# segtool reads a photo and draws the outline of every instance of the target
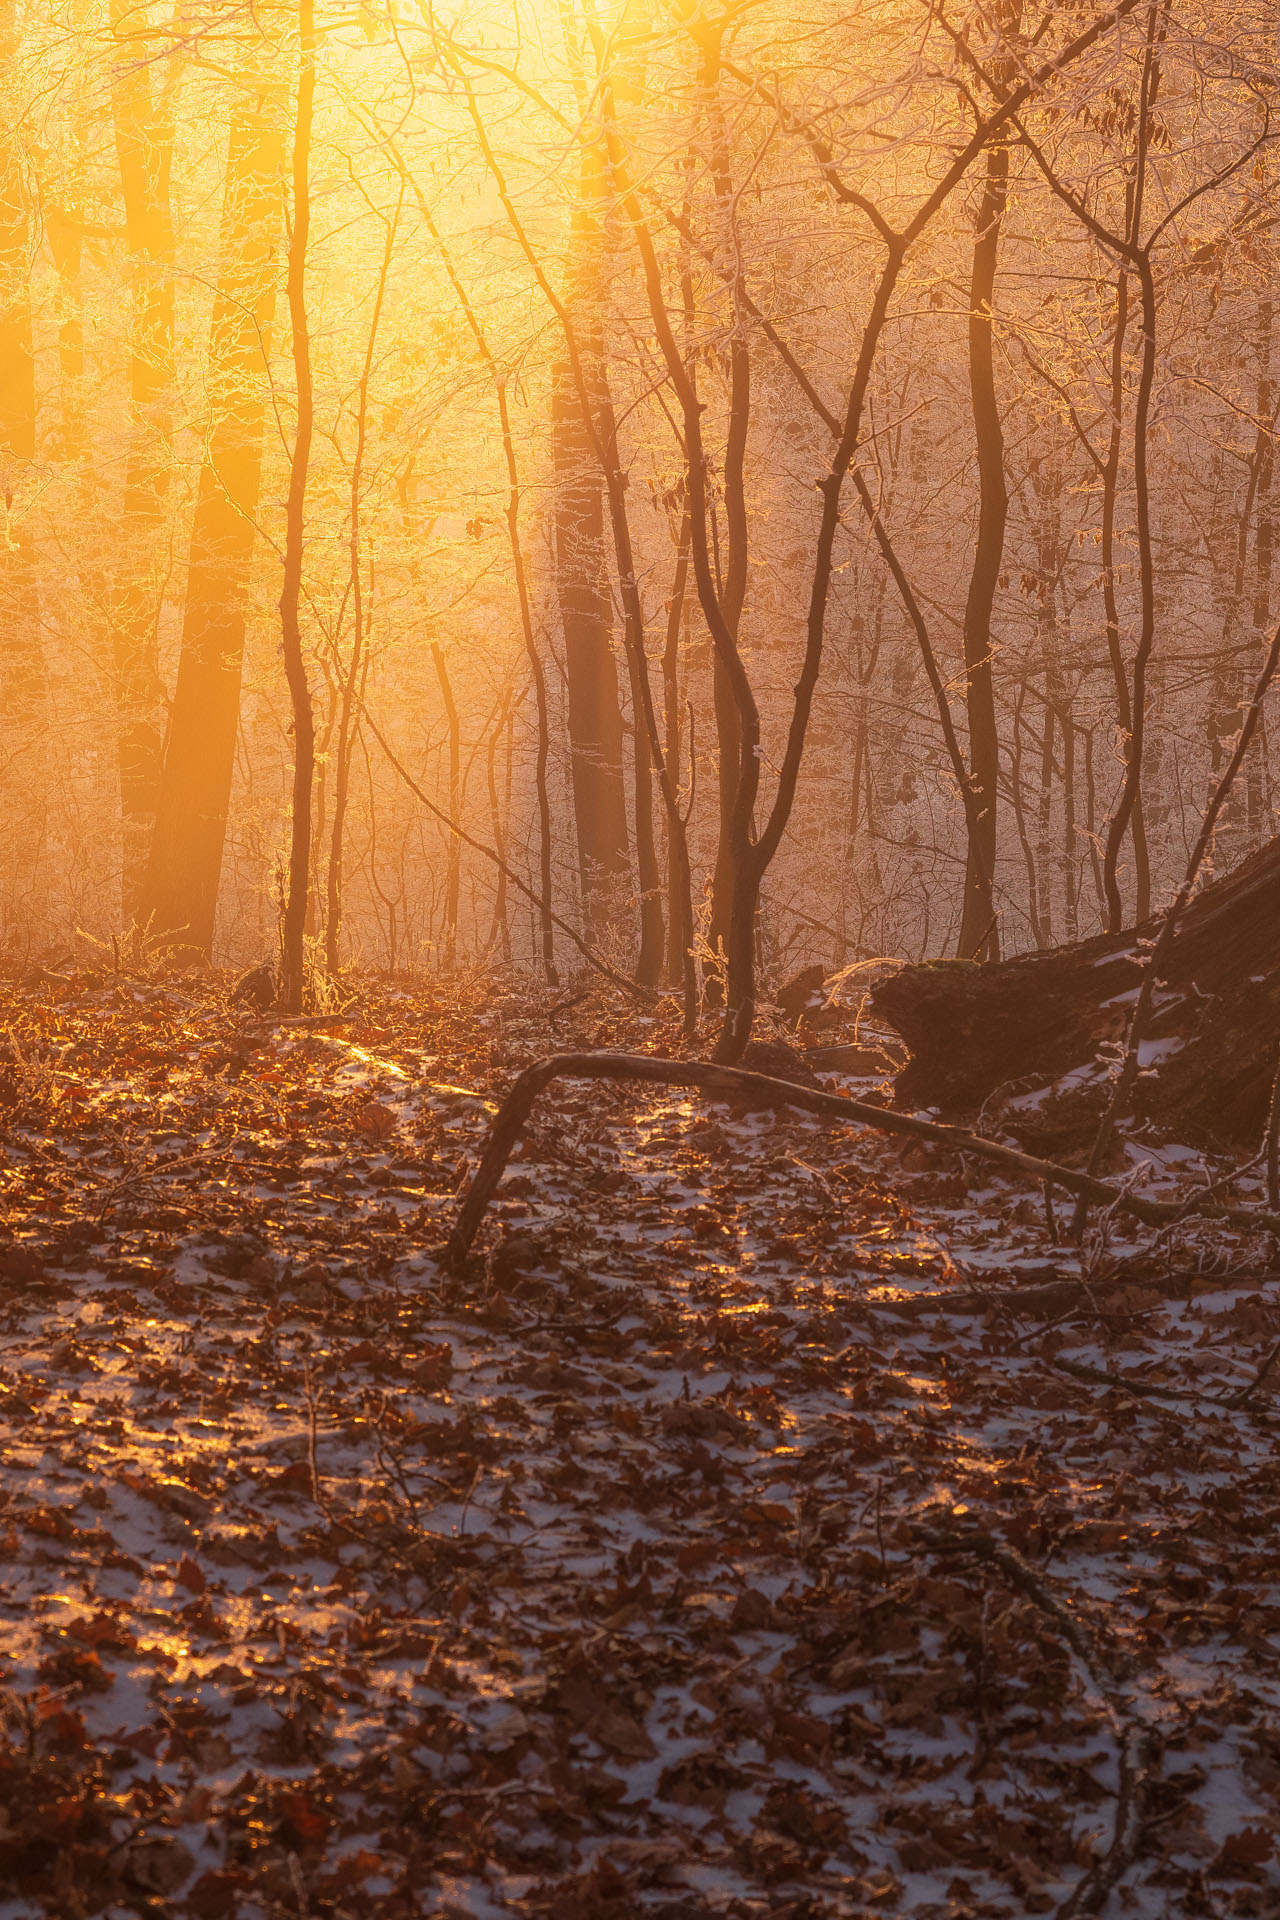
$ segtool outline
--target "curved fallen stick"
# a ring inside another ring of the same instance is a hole
[[[535,1063],[518,1074],[497,1112],[477,1170],[465,1190],[443,1254],[450,1265],[464,1262],[538,1096],[556,1079],[628,1081],[694,1088],[717,1098],[750,1095],[756,1104],[777,1109],[790,1107],[859,1124],[885,1133],[928,1141],[949,1152],[967,1153],[1101,1205],[1113,1206],[1147,1225],[1165,1224],[1201,1210],[1233,1226],[1280,1232],[1280,1214],[1208,1201],[1202,1209],[1149,1198],[1087,1173],[1051,1162],[960,1128],[750,1070],[706,1063],[609,1052],[555,1054]]]
[[[1053,1920],[1078,1920],[1078,1916],[1099,1914],[1115,1886],[1139,1855],[1152,1784],[1160,1765],[1161,1743],[1158,1733],[1142,1719],[1118,1669],[1118,1659],[1101,1645],[1083,1616],[1072,1612],[1015,1550],[985,1533],[969,1536],[925,1535],[926,1543],[939,1553],[965,1553],[998,1569],[1010,1584],[1024,1593],[1057,1627],[1109,1709],[1117,1739],[1119,1781],[1111,1840],[1105,1852],[1095,1859],[1070,1895],[1057,1908]]]

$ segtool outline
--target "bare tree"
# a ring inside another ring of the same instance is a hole
[[[314,720],[300,623],[306,494],[314,424],[314,402],[306,289],[307,252],[310,228],[310,165],[316,79],[316,44],[313,0],[299,0],[299,60],[293,136],[291,225],[288,254],[287,285],[296,387],[296,425],[290,461],[280,613],[283,655],[293,717],[294,755],[290,844],[281,929],[281,1000],[287,1012],[301,1012],[305,983],[305,933],[309,893],[314,759]]]

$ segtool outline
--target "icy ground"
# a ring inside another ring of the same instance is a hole
[[[432,1257],[501,1089],[538,1052],[596,1044],[670,1050],[675,1033],[589,1000],[560,1015],[527,986],[471,990],[464,1004],[382,993],[331,1031],[291,1030],[143,984],[69,981],[4,994],[10,1058],[0,1065],[0,1420],[0,1917],[548,1915],[558,1920],[775,1916],[1257,1915],[1280,1915],[1280,1489],[1274,1472],[1280,1329],[1271,1248],[1191,1225],[1158,1241],[1095,1234],[1081,1258],[1050,1241],[1041,1197],[870,1135],[800,1116],[747,1115],[653,1088],[559,1087],[541,1107],[468,1273],[449,1276]],[[1196,1154],[1153,1159],[1156,1189],[1175,1193],[1205,1176]]]

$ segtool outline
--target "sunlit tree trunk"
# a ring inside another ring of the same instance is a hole
[[[603,481],[608,506],[623,619],[623,635],[636,703],[635,726],[643,726],[650,771],[656,771],[674,858],[688,870],[688,850],[684,826],[663,751],[645,646],[645,623],[633,550],[626,494],[629,478],[623,464],[617,428],[595,341],[583,341],[570,306],[556,294],[514,204],[487,133],[473,87],[467,86],[468,105],[485,158],[509,221],[542,292],[560,323],[583,437]],[[661,897],[651,839],[642,852],[642,940],[636,979],[643,984],[655,983],[661,968],[663,943]],[[696,971],[691,951],[685,961],[685,1026],[691,1033],[696,1025]],[[592,25],[593,44],[603,69],[606,46]],[[612,92],[606,84],[606,117],[612,115]],[[602,166],[607,149],[593,144]]]
[[[508,686],[486,743],[486,770],[493,846],[499,861],[496,880],[492,922],[486,946],[489,955],[500,946],[502,961],[509,966],[513,960],[509,918],[506,862],[507,847],[503,813],[497,776],[497,748],[503,734],[510,742],[512,689]],[[510,801],[508,789],[507,801],[508,813]]]
[[[6,116],[0,138],[0,499],[4,512],[0,550],[0,679],[5,715],[5,757],[9,764],[2,800],[6,890],[25,922],[26,939],[42,924],[49,890],[42,854],[46,828],[34,773],[46,718],[47,690],[41,632],[37,566],[30,517],[35,488],[36,410],[30,295],[30,225],[23,155],[13,129],[17,50],[13,0],[4,0],[0,8],[0,103]]]
[[[237,101],[231,124],[222,222],[221,261],[209,345],[210,417],[193,523],[181,648],[142,907],[157,933],[169,936],[175,949],[211,956],[238,727],[248,591],[259,496],[266,395],[263,375],[275,308],[284,124],[279,90],[260,86]]]
[[[603,467],[617,569],[632,706],[633,818],[639,891],[640,941],[634,976],[642,985],[655,986],[661,978],[665,939],[662,899],[663,889],[654,833],[652,788],[655,757],[661,757],[649,678],[644,617],[637,576],[626,496],[627,482],[607,376],[600,368],[598,405],[594,425]]]
[[[624,781],[624,733],[613,648],[609,572],[604,536],[605,482],[593,420],[604,386],[604,353],[606,168],[599,146],[589,141],[581,150],[560,311],[568,356],[552,368],[552,447],[555,494],[554,530],[556,583],[565,648],[566,704],[585,931],[595,941],[622,924],[630,865]],[[561,27],[579,114],[591,110],[582,45],[567,0],[560,0]]]
[[[537,734],[535,788],[539,828],[539,935],[544,973],[550,986],[559,985],[554,946],[553,887],[553,840],[548,774],[550,751],[550,722],[546,672],[534,629],[531,595],[521,533],[521,484],[510,412],[507,376],[499,369],[465,284],[425,202],[418,193],[420,212],[437,247],[478,349],[492,381],[499,418],[508,484],[506,519],[523,641],[534,685]],[[509,935],[505,914],[506,872],[499,869],[504,944],[509,958]]]
[[[61,184],[58,204],[45,203],[43,209],[51,253],[58,279],[59,451],[63,459],[79,466],[87,461],[87,428],[85,408],[85,336],[82,270],[86,229],[87,182],[92,136],[89,113],[89,76],[81,65],[70,82],[69,157]],[[71,18],[76,30],[83,30],[88,18],[88,0],[73,0]]]
[[[615,660],[604,532],[603,483],[567,364],[553,369],[552,452],[555,485],[554,530],[556,585],[564,642],[571,777],[585,923],[589,938],[598,940],[617,920],[630,866],[623,770],[623,728]],[[574,227],[583,230],[586,216],[579,212]],[[577,246],[593,244],[583,234]]]
[[[171,415],[174,366],[174,239],[170,200],[177,53],[156,60],[153,42],[139,32],[137,11],[124,0],[111,0],[111,26],[115,44],[111,81],[111,104],[131,269],[133,306],[130,360],[130,444],[124,490],[120,555],[109,607],[119,720],[118,746],[122,816],[122,904],[126,922],[141,918],[143,874],[158,799],[163,743],[165,697],[158,664],[158,624],[163,585],[162,534],[171,467]]]
[[[8,715],[30,725],[43,705],[44,681],[35,559],[28,515],[36,449],[36,408],[30,296],[30,225],[22,154],[11,126],[16,44],[13,0],[3,0],[0,12],[0,98],[5,111],[5,126],[0,132],[0,477],[5,515],[3,691]]]
[[[509,483],[506,518],[519,604],[522,633],[534,685],[537,734],[535,789],[539,827],[539,928],[543,968],[549,986],[559,985],[555,959],[552,896],[552,858],[553,846],[548,779],[550,744],[549,714],[545,671],[535,635],[520,529],[520,484],[507,403],[505,382],[497,379],[496,390]],[[505,914],[506,873],[500,870],[504,946],[509,957],[509,936]],[[512,730],[508,724],[509,748]]]
[[[604,337],[606,322],[604,220],[609,206],[607,157],[598,140],[584,147],[581,172],[584,261],[591,260],[589,299],[572,298],[572,275],[559,311],[583,428],[604,484],[632,705],[632,781],[640,937],[634,972],[639,984],[655,987],[661,976],[664,953],[663,893],[653,822],[653,777],[656,766],[676,858],[687,857],[682,825],[674,813],[650,684],[643,606],[636,566],[627,492],[629,483],[611,393]],[[607,61],[612,83],[633,97],[642,70],[646,28],[637,7],[625,4],[607,53],[591,0],[586,0],[583,19],[599,67]],[[562,16],[579,113],[593,112],[579,40],[567,16]]]
[[[444,656],[439,644],[433,643],[430,648],[446,716],[449,759],[449,812],[451,820],[460,822],[462,807],[460,720]],[[444,949],[445,970],[452,971],[456,968],[461,869],[461,842],[455,833],[447,835]]]
[[[58,328],[60,392],[60,451],[64,459],[76,461],[83,457],[87,439],[84,406],[84,331],[82,307],[82,271],[83,237],[76,217],[62,218],[60,210],[50,210],[47,217],[50,247],[58,277],[61,310]]]
[[[0,97],[6,115],[0,134],[0,481],[3,487],[8,554],[4,690],[11,711],[30,712],[39,704],[44,678],[39,631],[34,558],[27,515],[36,449],[36,406],[30,294],[30,224],[23,156],[12,126],[12,109],[17,51],[13,0],[4,0],[0,7]]]
[[[281,928],[281,998],[287,1013],[301,1012],[305,982],[305,934],[309,892],[314,760],[314,720],[300,625],[306,495],[314,421],[314,403],[309,326],[305,285],[310,222],[310,167],[316,74],[313,0],[299,0],[299,66],[292,155],[292,217],[288,255],[287,288],[296,389],[296,422],[286,506],[285,549],[280,605],[282,648],[293,717],[294,763],[287,889]]]
[[[351,458],[348,533],[349,580],[353,630],[351,653],[345,667],[338,661],[340,688],[334,773],[334,804],[326,883],[325,946],[327,971],[331,976],[339,972],[345,832],[355,728],[359,719],[358,691],[367,672],[368,612],[362,558],[362,499],[369,419],[369,393],[377,341],[403,202],[404,181],[393,217],[385,219],[384,244],[356,400],[355,441]],[[317,820],[317,841],[322,837]]]

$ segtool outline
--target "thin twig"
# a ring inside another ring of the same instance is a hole
[[[327,1502],[323,1494],[319,1474],[317,1453],[319,1396],[317,1392],[312,1364],[309,1358],[305,1361],[303,1373],[305,1401],[308,1419],[308,1462],[310,1471],[312,1501],[321,1511],[327,1513]]]

